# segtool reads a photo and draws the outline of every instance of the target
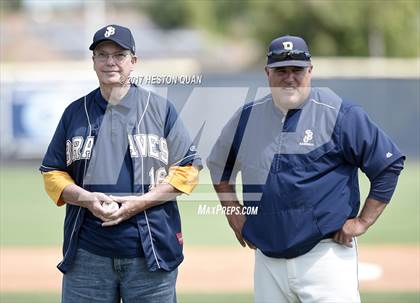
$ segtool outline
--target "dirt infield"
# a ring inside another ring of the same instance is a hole
[[[227,247],[185,247],[185,260],[180,268],[177,289],[181,292],[252,292],[253,251],[247,249]],[[59,291],[61,284],[61,273],[54,267],[61,260],[61,251],[59,247],[43,248],[9,248],[0,248],[0,292],[8,292]],[[359,251],[359,262],[377,265],[382,274],[374,280],[361,280],[361,290],[388,291],[420,291],[420,246],[360,246]]]

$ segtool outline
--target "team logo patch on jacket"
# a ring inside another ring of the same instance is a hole
[[[300,142],[299,145],[312,146],[314,146],[314,143],[310,141],[314,140],[313,139],[313,134],[312,130],[308,129],[306,131],[305,129],[305,134],[302,141],[304,142]]]

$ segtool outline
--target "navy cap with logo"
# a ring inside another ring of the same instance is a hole
[[[133,36],[131,32],[128,28],[122,26],[116,25],[107,25],[96,32],[93,38],[93,42],[90,46],[89,49],[93,51],[100,42],[107,41],[113,41],[121,47],[125,49],[130,50],[135,55],[135,42]]]
[[[309,49],[304,39],[297,36],[293,36],[287,35],[274,39],[270,44],[267,56],[267,67],[269,68],[289,66],[307,67],[311,65]]]

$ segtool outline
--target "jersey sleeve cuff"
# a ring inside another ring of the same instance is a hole
[[[169,168],[169,173],[164,182],[168,183],[180,191],[187,194],[191,194],[194,189],[198,183],[198,177],[199,171],[196,167],[189,165],[191,166],[173,166]]]
[[[67,172],[59,171],[55,170],[55,171],[44,172],[42,173],[44,181],[44,186],[46,191],[48,195],[54,202],[57,206],[61,206],[66,203],[60,199],[62,193],[65,187],[72,184],[75,184],[74,180],[70,176]]]

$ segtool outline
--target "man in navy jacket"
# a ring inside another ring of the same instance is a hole
[[[272,41],[269,47],[266,71],[271,93],[263,98],[247,104],[238,110],[223,129],[207,161],[215,188],[223,205],[227,207],[241,207],[235,192],[235,181],[237,173],[241,171],[244,206],[258,206],[258,214],[245,216],[245,212],[235,212],[227,215],[228,221],[241,245],[256,248],[254,284],[256,302],[360,302],[358,287],[356,237],[364,234],[377,219],[391,199],[405,158],[392,141],[368,116],[360,106],[344,101],[329,89],[311,87],[312,70],[311,57],[307,44],[302,38],[294,36],[283,36]],[[358,177],[359,167],[371,181],[371,190],[359,214],[360,203]]]

